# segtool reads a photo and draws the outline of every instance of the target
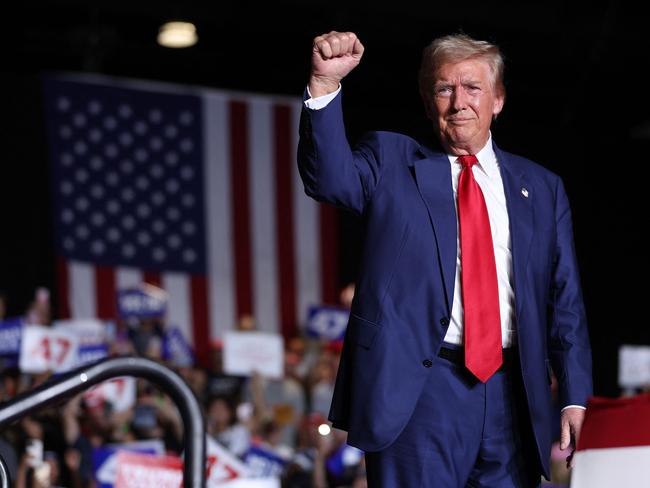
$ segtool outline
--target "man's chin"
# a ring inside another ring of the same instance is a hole
[[[448,142],[451,146],[464,147],[472,143],[473,138],[471,136],[462,134],[455,134],[452,136],[447,138]]]
[[[461,133],[457,132],[444,134],[444,139],[442,142],[443,145],[451,149],[453,154],[465,154],[467,153],[474,154],[480,150],[487,140],[483,141],[473,131],[471,134],[467,133]]]

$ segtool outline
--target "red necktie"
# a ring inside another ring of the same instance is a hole
[[[481,381],[485,383],[502,364],[502,355],[501,328],[496,267],[489,218],[483,194],[473,175],[472,166],[479,162],[473,154],[457,158],[463,167],[459,178],[458,191],[458,204],[461,259],[461,274],[464,317],[465,366]]]

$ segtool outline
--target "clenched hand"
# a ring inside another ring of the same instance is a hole
[[[335,91],[338,87],[341,80],[358,65],[363,54],[364,48],[362,44],[355,34],[351,32],[339,32],[334,31],[317,37],[313,41],[311,74],[309,82],[309,90],[312,97],[322,96]]]

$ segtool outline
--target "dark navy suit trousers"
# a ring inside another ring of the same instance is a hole
[[[519,362],[513,360],[484,384],[474,378],[461,363],[437,356],[432,362],[430,374],[410,420],[395,442],[382,451],[365,454],[369,488],[522,488],[539,487],[541,479],[541,471],[528,416]]]

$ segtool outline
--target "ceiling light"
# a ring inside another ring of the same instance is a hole
[[[192,23],[177,21],[167,22],[160,27],[157,40],[160,45],[171,48],[183,48],[192,46],[199,40],[196,32],[196,28]]]

